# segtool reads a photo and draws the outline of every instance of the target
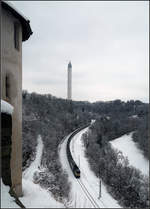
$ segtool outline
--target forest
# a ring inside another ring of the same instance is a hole
[[[62,139],[75,129],[89,123],[92,119],[96,120],[95,126],[91,126],[91,132],[93,140],[93,145],[100,151],[103,146],[110,140],[120,136],[131,131],[135,130],[134,140],[138,142],[141,149],[144,150],[145,155],[147,155],[147,136],[145,133],[145,142],[143,143],[140,137],[144,128],[147,129],[146,121],[148,113],[148,105],[138,100],[132,100],[125,102],[118,100],[107,102],[100,102],[91,103],[87,101],[70,101],[66,99],[58,98],[49,94],[42,95],[34,92],[29,94],[25,89],[22,93],[23,105],[23,170],[25,170],[35,158],[35,153],[37,142],[37,137],[40,133],[44,144],[44,148],[41,165],[41,171],[43,167],[45,170],[35,175],[35,181],[38,181],[42,187],[46,188],[51,191],[55,198],[61,200],[64,198],[68,198],[70,188],[67,175],[62,169],[59,159],[58,151],[58,147]],[[92,148],[92,145],[87,148]]]

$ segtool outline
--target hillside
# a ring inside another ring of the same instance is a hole
[[[123,153],[123,156],[127,157],[130,165],[135,167],[135,168],[140,170],[141,171],[143,175],[145,175],[149,176],[149,160],[145,157],[144,156],[143,151],[140,149],[139,148],[138,143],[133,141],[133,134],[132,132],[129,134],[123,135],[123,136],[111,141],[110,143],[111,143],[114,149],[117,149]]]
[[[138,129],[141,118],[135,117],[139,119],[133,124],[135,125],[130,124],[130,119],[124,118],[123,121],[127,121],[129,123],[118,126],[116,130],[111,133],[111,128],[115,122],[110,120],[112,119],[102,118],[94,123],[87,133],[83,135],[83,141],[86,149],[85,153],[91,168],[97,177],[101,176],[100,177],[107,187],[109,192],[118,202],[122,207],[137,208],[144,208],[148,207],[149,203],[149,179],[148,181],[149,173],[149,162],[144,155],[144,146],[139,146],[138,142],[135,143],[132,138],[133,130],[137,132],[144,131]],[[124,126],[129,128],[127,132],[127,134],[117,138],[119,132],[125,133],[121,130]],[[143,144],[148,144],[148,138],[142,137]],[[128,132],[130,130],[132,129],[131,133]],[[144,117],[142,116],[142,122]],[[149,121],[145,121],[146,123]],[[148,132],[148,128],[146,131]]]
[[[107,102],[98,102],[94,103],[78,101],[70,101],[55,97],[49,94],[45,95],[41,95],[36,93],[28,93],[27,91],[23,91],[23,171],[26,171],[27,169],[35,159],[38,135],[41,135],[43,143],[43,149],[40,168],[45,170],[43,172],[39,172],[38,176],[34,176],[38,182],[40,186],[50,191],[56,200],[63,201],[69,197],[70,187],[67,173],[63,170],[59,159],[58,150],[58,146],[64,137],[77,128],[88,123],[93,119],[97,119],[95,125],[98,134],[97,143],[97,147],[106,143],[104,139],[111,140],[121,136],[124,134],[138,129],[138,125],[143,117],[144,118],[148,111],[148,104],[145,104],[139,101],[133,101],[133,100],[125,102],[118,100]],[[132,116],[137,115],[137,118]],[[144,145],[140,147],[143,149]]]
[[[77,108],[74,110],[71,102],[62,99],[56,98],[50,95],[42,95],[34,93],[30,94],[26,92],[23,92],[23,170],[27,169],[35,158],[35,154],[37,143],[37,136],[41,135],[44,144],[42,158],[41,163],[41,167],[43,167],[47,170],[44,173],[44,175],[40,174],[39,179],[40,179],[39,184],[52,192],[55,198],[61,200],[68,197],[69,191],[69,184],[67,181],[67,176],[62,170],[58,157],[58,146],[64,136],[68,135],[70,132],[88,122],[90,119],[89,113],[83,112]]]

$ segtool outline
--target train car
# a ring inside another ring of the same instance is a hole
[[[80,170],[73,159],[72,160],[72,156],[70,156],[68,160],[72,171],[74,175],[76,178],[80,178]]]

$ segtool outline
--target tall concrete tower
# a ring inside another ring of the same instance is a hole
[[[67,93],[67,99],[70,100],[72,99],[72,66],[71,62],[69,62],[68,67],[68,80]]]

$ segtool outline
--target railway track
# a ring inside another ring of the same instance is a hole
[[[76,179],[76,180],[80,186],[83,192],[86,196],[87,198],[90,202],[94,208],[100,208],[100,207],[99,205],[90,193],[86,187],[81,180],[82,179]],[[73,137],[77,134],[82,130],[87,127],[89,126],[85,126],[76,130],[72,133],[70,135],[68,138],[68,140],[69,140],[71,141]],[[108,208],[107,207],[103,202],[103,201],[99,199],[99,200],[102,204],[104,207],[104,208]]]
[[[95,208],[100,208],[100,207],[96,202],[85,186],[81,181],[80,179],[77,179],[77,181],[80,185],[84,193],[88,199],[94,207]]]

